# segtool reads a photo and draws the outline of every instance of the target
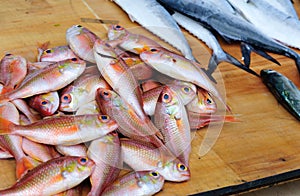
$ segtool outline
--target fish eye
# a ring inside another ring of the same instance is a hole
[[[77,161],[81,164],[84,165],[88,162],[88,159],[86,158],[81,158]]]
[[[44,100],[40,103],[43,105],[49,104],[48,103],[48,101]]]
[[[123,27],[119,25],[115,25],[114,28],[116,30],[123,30],[124,28]]]
[[[171,97],[168,93],[164,93],[163,96],[163,102],[167,103],[170,102],[171,98]]]
[[[212,100],[208,98],[207,97],[206,102],[207,104],[211,104],[212,102]]]
[[[150,176],[157,177],[160,175],[156,172],[150,172]]]
[[[61,99],[61,102],[66,103],[70,103],[72,99],[71,95],[69,94],[64,94]]]
[[[154,53],[158,52],[158,50],[154,48],[151,48],[150,51]]]
[[[83,26],[81,25],[77,25],[75,26],[81,28]]]
[[[109,116],[105,115],[101,115],[99,116],[99,120],[101,120],[103,122],[108,122],[109,120]]]
[[[76,60],[77,62],[77,58],[72,58],[71,61],[75,62]]]
[[[187,93],[189,93],[191,89],[189,88],[191,87],[183,87],[183,91]]]
[[[51,49],[46,49],[48,50],[43,51],[48,54],[53,52],[52,51]]]
[[[107,91],[103,91],[102,94],[104,97],[110,97],[110,93]]]
[[[117,136],[119,134],[115,131],[114,131],[110,133],[114,136]]]
[[[183,171],[187,171],[187,167],[183,164],[182,163],[178,163],[177,167],[178,167],[179,170]]]

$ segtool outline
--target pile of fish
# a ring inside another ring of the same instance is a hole
[[[119,25],[112,25],[108,31],[108,40],[103,40],[88,29],[80,25],[74,25],[67,30],[66,35],[67,45],[49,48],[49,42],[39,46],[38,62],[29,62],[22,56],[7,54],[0,61],[0,81],[1,85],[0,104],[0,158],[14,158],[16,162],[16,176],[18,180],[12,187],[0,191],[0,195],[28,195],[81,194],[81,183],[89,178],[91,188],[88,195],[151,195],[160,191],[165,181],[180,182],[190,180],[189,158],[193,132],[213,122],[233,122],[237,120],[232,115],[218,114],[219,108],[229,109],[219,92],[197,63],[167,49],[151,39],[140,34],[134,34]],[[119,175],[123,168],[133,170],[125,175]]]
[[[220,62],[225,61],[230,63],[254,75],[259,75],[250,68],[250,53],[253,51],[260,55],[277,64],[280,64],[277,60],[270,56],[267,52],[277,53],[288,57],[294,59],[299,73],[300,71],[300,55],[287,46],[295,47],[300,50],[300,22],[293,6],[290,0],[275,0],[271,3],[266,0],[164,0],[141,0],[137,2],[126,0],[114,0],[129,16],[132,21],[135,21],[165,41],[172,45],[184,54],[186,58],[193,60],[197,59],[192,54],[190,49],[184,36],[180,30],[179,25],[207,44],[213,51],[208,67],[205,71],[213,81],[212,74]],[[215,34],[217,34],[229,42],[237,41],[241,42],[241,49],[244,61],[244,65],[223,50],[216,39]]]

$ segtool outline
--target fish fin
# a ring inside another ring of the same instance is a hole
[[[259,55],[274,63],[278,65],[281,65],[278,61],[264,51],[253,47],[253,46],[250,45],[245,43],[241,43],[241,47],[242,53],[244,60],[245,65],[248,69],[250,65],[250,58],[251,58],[250,56],[251,52],[254,52]]]
[[[23,178],[21,177],[23,176],[30,170],[34,168],[41,163],[39,163],[39,162],[28,156],[25,156],[20,159],[16,161],[16,175],[17,179]]]
[[[241,50],[243,58],[243,59],[245,66],[249,68],[251,60],[250,53],[251,55],[251,49],[249,45],[245,43],[242,42],[241,45]]]
[[[14,126],[16,125],[14,123],[10,121],[0,117],[0,135],[2,135],[11,134]]]
[[[236,66],[236,67],[240,68],[245,71],[258,77],[260,77],[259,74],[258,74],[254,71],[248,67],[239,62],[238,60],[229,54],[228,53],[224,53],[226,54],[226,57],[222,60],[225,61]]]

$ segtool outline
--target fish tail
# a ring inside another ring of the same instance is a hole
[[[35,160],[28,156],[25,156],[20,159],[16,161],[16,175],[17,179],[19,179],[24,175],[30,170],[37,166],[38,164],[39,166],[39,162]]]
[[[224,61],[230,63],[243,70],[258,77],[259,77],[259,74],[258,74],[254,71],[248,67],[239,62],[238,60],[229,54],[228,53],[224,53],[226,54],[224,59],[221,59]]]
[[[0,117],[0,135],[4,135],[11,134],[13,130],[13,128],[15,125],[14,123],[5,119]]]

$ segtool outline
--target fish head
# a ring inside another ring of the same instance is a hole
[[[137,179],[138,179],[137,182],[138,187],[142,189],[144,193],[148,195],[152,195],[158,192],[162,189],[164,182],[164,178],[162,175],[155,171],[141,171],[136,173]]]
[[[76,24],[78,25],[73,25],[72,27],[68,28],[66,32],[66,36],[67,40],[71,39],[73,37],[81,34],[82,30],[84,27],[82,25]]]
[[[59,106],[59,102],[60,103],[58,94],[55,90],[55,92],[51,92],[44,94],[33,96],[35,97],[30,98],[29,103],[30,106],[36,110],[42,115],[45,116],[49,116],[55,113],[57,110]]]
[[[44,50],[41,54],[39,58],[41,62],[42,61],[56,62],[60,61],[73,58],[76,57],[76,56],[71,49],[67,46],[59,46],[57,47],[51,48]]]
[[[112,90],[107,89],[103,88],[98,88],[97,91],[96,96],[96,100],[99,106],[101,111],[107,114],[107,113],[111,113],[107,111],[109,108],[118,107],[122,106],[123,102],[119,95]]]
[[[100,128],[103,129],[104,127],[107,132],[108,133],[117,129],[118,127],[118,125],[116,121],[111,118],[109,117],[111,116],[105,115],[100,115],[99,113],[98,118],[99,119],[95,122],[96,124],[96,128]]]
[[[59,110],[61,111],[70,112],[74,112],[78,107],[78,103],[75,96],[73,95],[75,87],[72,85],[70,85],[64,89],[61,94],[60,99],[60,103]]]
[[[186,181],[190,179],[190,169],[184,164],[176,158],[174,159],[170,159],[165,162],[160,162],[159,161],[158,166],[156,169],[165,179],[166,180],[175,182],[179,182]]]
[[[8,53],[1,59],[0,64],[0,82],[4,85],[3,92],[5,89],[7,93],[8,89],[10,91],[24,79],[27,73],[27,63],[26,59],[21,56],[15,55]]]
[[[111,25],[108,30],[108,39],[111,40],[115,40],[120,38],[124,36],[128,33],[125,28],[118,24],[116,25]]]
[[[88,177],[92,172],[95,166],[94,160],[93,162],[92,160],[85,157],[67,157],[69,158],[65,158],[65,163],[61,169],[61,173],[63,177],[68,179],[77,178],[81,178],[84,176]]]
[[[168,85],[164,86],[160,94],[158,99],[157,104],[161,104],[161,108],[162,106],[164,108],[164,112],[173,118],[180,119],[181,117],[180,106],[182,105],[182,101],[180,99],[177,95],[175,91],[173,91]],[[156,106],[159,107],[159,106],[160,105]]]
[[[201,112],[198,113],[215,113],[217,110],[217,105],[213,98],[208,91],[202,88],[197,88],[197,94],[198,102],[197,106],[198,106],[200,110],[201,108]]]
[[[277,74],[278,77],[279,73],[273,70],[269,69],[263,69],[262,71],[261,69],[260,75],[263,81],[268,82],[266,81],[270,81],[271,77],[273,80]]]
[[[81,74],[82,74],[86,67],[86,62],[78,58],[71,58],[73,59],[69,59],[62,61],[58,62],[59,64],[58,68],[61,73],[67,75],[71,74],[73,75],[75,74],[79,76]]]
[[[150,65],[155,67],[160,65],[163,64],[175,63],[177,60],[172,57],[171,53],[167,52],[167,50],[166,50],[161,47],[150,47],[149,49],[140,53],[140,58],[146,63]]]
[[[189,82],[186,82],[178,80],[174,80],[171,85],[171,88],[174,89],[177,94],[182,101],[183,104],[185,105],[190,102],[194,99],[196,95],[197,89],[195,85]]]
[[[103,73],[103,67],[110,65],[111,63],[116,61],[117,60],[117,56],[114,50],[111,45],[107,42],[99,39],[99,40],[96,41],[93,48],[95,60],[96,60],[97,66],[100,72]]]
[[[69,46],[76,55],[85,60],[92,62],[96,61],[94,60],[93,47],[96,40],[99,39],[95,34],[88,29],[80,25],[75,25],[73,26],[67,30],[66,37]]]

